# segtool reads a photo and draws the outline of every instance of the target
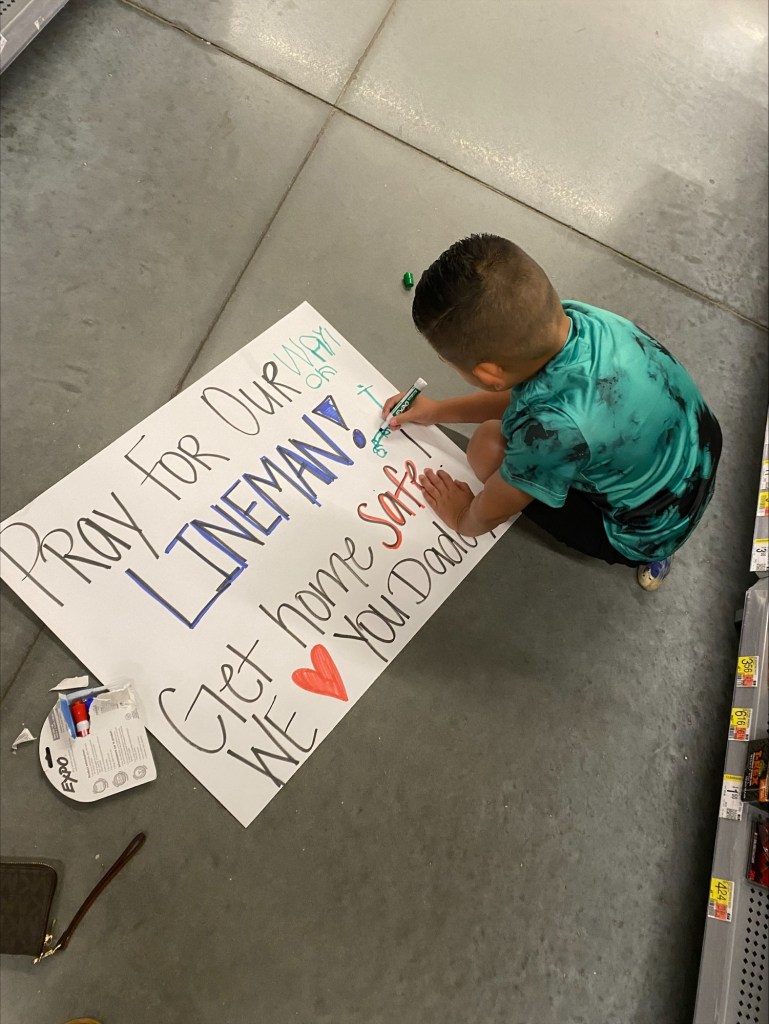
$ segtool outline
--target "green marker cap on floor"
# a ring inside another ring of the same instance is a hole
[[[406,289],[411,289],[414,284],[414,275],[410,272],[406,272],[403,276],[403,284]]]

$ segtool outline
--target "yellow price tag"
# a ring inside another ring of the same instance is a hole
[[[711,878],[710,887],[710,894],[708,910],[708,916],[721,920],[730,921],[732,914],[733,892],[733,883],[729,880],[717,878]]]
[[[731,711],[729,735],[729,739],[740,741],[747,741],[749,737],[750,724],[751,718],[751,708],[732,707]]]
[[[736,685],[743,687],[753,687],[757,686],[758,678],[759,657],[755,656],[740,656],[737,661],[736,680]]]
[[[759,493],[757,516],[765,516],[769,515],[769,491],[764,490]]]

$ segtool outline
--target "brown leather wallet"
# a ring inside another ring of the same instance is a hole
[[[138,851],[146,840],[145,833],[138,833],[89,894],[56,944],[52,945],[53,936],[48,929],[51,906],[57,882],[57,874],[52,866],[40,862],[0,861],[0,953],[31,955],[36,963],[66,948],[76,928],[97,898],[115,876]]]
[[[57,883],[56,869],[47,864],[36,862],[2,862],[0,864],[0,953],[37,956],[45,946],[51,906]]]

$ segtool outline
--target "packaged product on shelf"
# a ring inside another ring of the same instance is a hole
[[[769,821],[763,820],[755,820],[752,825],[749,862],[747,876],[752,883],[758,886],[769,889]]]
[[[769,777],[767,773],[767,768],[769,764],[769,737],[748,742],[747,761],[743,780],[742,797],[743,801],[764,808],[769,808]]]

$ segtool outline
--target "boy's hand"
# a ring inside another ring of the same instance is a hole
[[[474,499],[474,493],[466,482],[454,480],[445,470],[440,470],[436,473],[428,468],[419,480],[428,504],[444,523],[457,532],[461,516],[467,511]]]
[[[432,469],[426,469],[419,482],[429,506],[443,521],[450,528],[465,537],[476,537],[492,531],[528,506],[534,500],[532,496],[505,482],[499,472],[492,475],[486,482],[481,492],[476,496],[465,482],[453,480],[449,474],[441,469],[437,474]]]
[[[390,430],[397,430],[403,425],[410,424],[430,426],[440,422],[440,402],[420,394],[407,410],[394,418],[389,425]],[[382,410],[382,420],[386,419],[394,405],[403,397],[406,392],[401,392],[387,399]]]

